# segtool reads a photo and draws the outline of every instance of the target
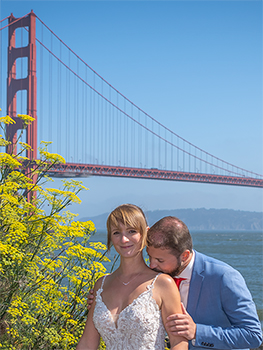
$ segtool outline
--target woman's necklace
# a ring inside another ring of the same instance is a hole
[[[137,277],[142,273],[140,271],[138,274],[129,281],[125,283],[126,282],[120,281],[122,280],[118,277],[120,276],[117,276],[121,283],[126,286]]]

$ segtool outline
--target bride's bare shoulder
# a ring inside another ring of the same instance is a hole
[[[159,286],[163,288],[163,287],[167,288],[171,288],[172,290],[176,289],[178,290],[174,281],[172,277],[164,273],[162,273],[157,277],[156,281],[156,285],[157,287]]]
[[[99,290],[97,289],[101,288],[103,281],[106,277],[108,275],[105,275],[101,277],[95,282],[94,289],[94,291]]]
[[[149,268],[148,267],[147,273],[148,273],[150,277],[155,278],[157,276],[158,276],[156,280],[157,282],[158,280],[162,283],[166,282],[169,283],[174,283],[174,281],[172,277],[164,273],[155,271]]]

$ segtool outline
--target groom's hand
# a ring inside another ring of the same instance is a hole
[[[90,309],[92,304],[94,300],[93,290],[92,288],[89,292],[87,299],[88,299],[87,302],[88,306],[87,304],[88,311]]]
[[[181,303],[182,310],[182,314],[176,314],[168,316],[166,325],[165,325],[168,331],[177,336],[182,336],[186,338],[187,340],[191,340],[195,338],[196,334],[196,325],[191,317],[187,312],[183,304]]]

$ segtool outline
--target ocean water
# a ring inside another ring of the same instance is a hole
[[[202,253],[223,261],[227,263],[236,269],[242,274],[251,293],[259,314],[262,326],[263,326],[263,232],[257,232],[253,231],[249,232],[241,232],[233,231],[229,232],[225,231],[219,232],[197,231],[191,233],[193,240],[194,249]],[[106,243],[106,232],[96,232],[91,240]],[[113,248],[107,256],[112,260],[116,257],[116,253]],[[108,263],[106,267],[109,273],[113,263]],[[147,255],[145,252],[145,256],[147,259]],[[119,265],[117,261],[116,266]]]

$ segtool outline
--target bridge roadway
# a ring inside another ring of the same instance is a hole
[[[153,179],[177,181],[207,183],[227,185],[231,185],[253,187],[259,187],[263,188],[263,178],[257,178],[237,176],[219,175],[215,174],[193,173],[178,171],[161,170],[156,168],[145,169],[141,168],[136,168],[117,166],[87,164],[67,163],[65,164],[55,164],[48,172],[51,177],[59,177],[63,178],[68,177],[77,177],[100,176],[127,177],[134,178]]]

